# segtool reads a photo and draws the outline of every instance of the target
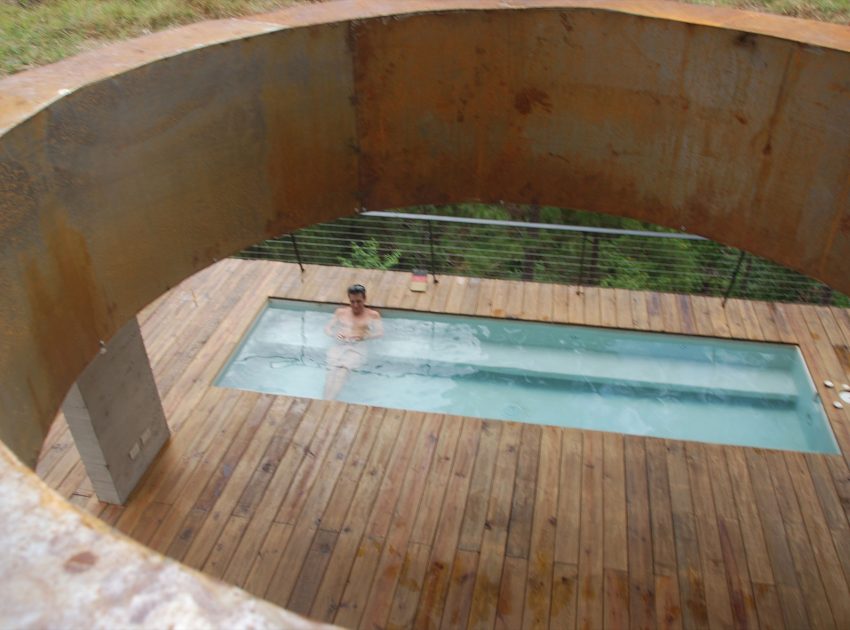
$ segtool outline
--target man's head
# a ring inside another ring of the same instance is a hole
[[[354,284],[348,288],[347,292],[352,311],[356,315],[362,313],[365,307],[366,294],[366,290],[364,286],[360,284]]]

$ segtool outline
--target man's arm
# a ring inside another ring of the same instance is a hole
[[[383,336],[384,331],[383,327],[383,323],[380,315],[377,311],[373,311],[372,320],[369,336],[371,338],[378,338]]]
[[[331,320],[327,324],[324,329],[325,334],[332,337],[334,336],[334,328],[338,323],[339,319],[338,317],[340,309],[337,309],[334,313]]]

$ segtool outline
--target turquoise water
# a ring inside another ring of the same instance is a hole
[[[352,372],[338,398],[344,402],[677,439],[781,449],[839,453],[818,396],[798,350],[795,346],[583,327],[383,310],[385,337],[364,342],[369,352],[365,364]],[[326,375],[326,352],[336,342],[322,332],[335,306],[271,299],[219,376],[215,385],[285,395],[322,398]]]

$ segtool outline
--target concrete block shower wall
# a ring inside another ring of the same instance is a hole
[[[194,272],[261,239],[359,211],[467,201],[545,204],[617,214],[693,232],[764,256],[850,293],[850,27],[670,3],[530,1],[511,7],[495,0],[397,3],[355,1],[299,6],[273,14],[197,24],[123,43],[0,80],[0,373],[0,437],[8,449],[2,460],[3,541],[39,530],[10,515],[25,497],[47,523],[78,519],[61,534],[74,541],[86,525],[128,557],[127,564],[162,561],[96,527],[66,504],[58,505],[20,462],[30,466],[67,392],[101,347],[146,304]],[[60,599],[78,589],[79,575],[96,576],[88,556],[75,556],[74,570],[50,586]],[[32,555],[8,565],[32,574],[66,560]]]

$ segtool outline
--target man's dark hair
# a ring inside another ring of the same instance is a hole
[[[347,293],[349,295],[362,295],[365,299],[366,293],[366,289],[363,285],[359,284],[353,284],[348,288]]]

